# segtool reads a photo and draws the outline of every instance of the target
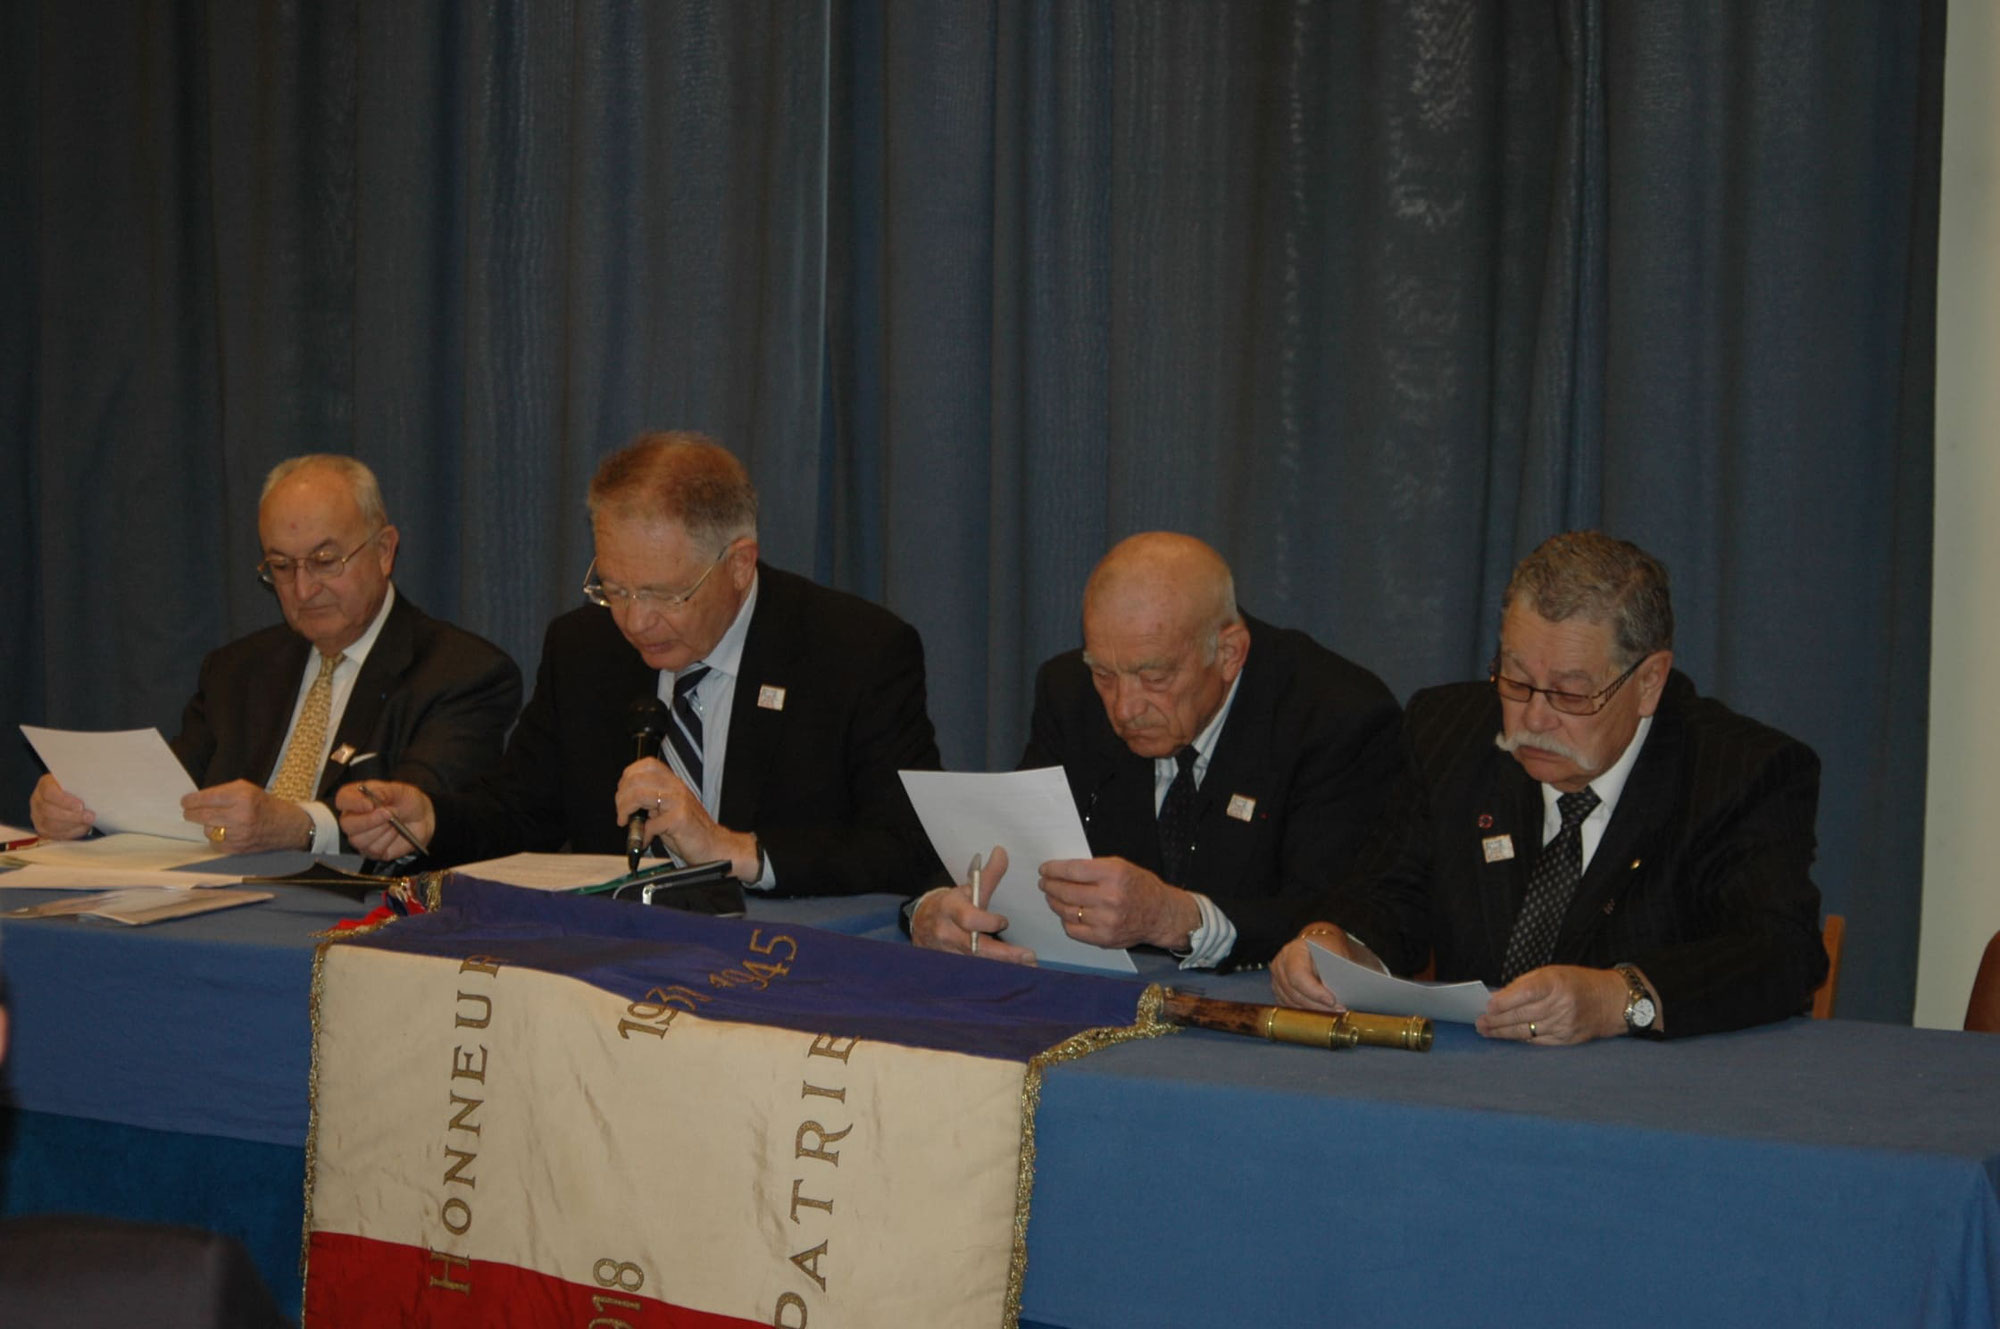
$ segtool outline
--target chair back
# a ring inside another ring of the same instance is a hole
[[[2000,932],[1996,932],[1986,946],[1974,980],[1963,1027],[1966,1031],[2000,1033]]]
[[[1813,995],[1812,1016],[1816,1019],[1826,1019],[1832,1016],[1838,988],[1845,926],[1844,915],[1829,914],[1823,927],[1822,940],[1828,959],[1828,969],[1825,979]]]

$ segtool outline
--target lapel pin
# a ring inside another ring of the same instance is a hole
[[[328,759],[330,764],[346,766],[351,762],[355,754],[355,750],[352,744],[344,743],[333,750]]]
[[[766,684],[759,687],[757,704],[760,709],[781,711],[785,708],[786,689],[782,687]]]
[[[1239,793],[1231,795],[1226,808],[1226,814],[1231,818],[1245,822],[1251,821],[1255,811],[1256,799]]]
[[[1513,859],[1515,855],[1511,834],[1502,834],[1484,838],[1481,843],[1485,863],[1491,863]]]
[[[1641,866],[1642,860],[1635,858],[1630,865],[1630,870],[1637,871]]]
[[[1478,815],[1477,820],[1477,826],[1481,829],[1490,829],[1493,825],[1493,816],[1489,813],[1483,813]]]

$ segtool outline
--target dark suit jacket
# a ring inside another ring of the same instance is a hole
[[[730,719],[718,822],[757,835],[785,895],[911,890],[940,870],[896,773],[902,768],[937,769],[940,757],[927,713],[922,645],[915,629],[876,605],[760,563],[758,601],[747,631]],[[589,605],[559,616],[547,630],[534,694],[521,716],[499,773],[475,792],[439,799],[432,858],[446,864],[525,850],[622,853],[626,834],[616,818],[613,797],[622,772],[635,759],[629,708],[635,699],[656,695],[658,675],[624,639],[607,609]],[[766,685],[784,689],[782,709],[759,705]]]
[[[510,657],[486,640],[425,614],[400,591],[355,682],[315,790],[322,799],[351,778],[380,778],[411,782],[434,795],[467,784],[497,763],[508,727],[520,705],[522,677]],[[279,760],[312,644],[281,622],[216,649],[203,660],[197,691],[186,707],[180,732],[169,745],[200,788],[242,778],[260,785],[268,781]],[[330,758],[344,746],[379,759],[349,767]]]
[[[1811,880],[1819,765],[1813,751],[1785,735],[1697,695],[1689,679],[1671,674],[1645,744],[1561,925],[1552,962],[1599,967],[1630,961],[1643,971],[1661,996],[1666,1033],[1682,1037],[1779,1019],[1805,1010],[1827,964],[1819,933],[1819,892]],[[1541,841],[1542,787],[1492,742],[1503,723],[1493,687],[1469,683],[1422,691],[1411,699],[1405,721],[1405,768],[1382,832],[1316,915],[1340,924],[1369,945],[1395,973],[1417,973],[1434,954],[1438,979],[1500,981],[1505,951]],[[1488,863],[1481,842],[1505,834],[1515,856]]]
[[[1304,633],[1243,616],[1252,638],[1238,691],[1200,786],[1196,849],[1189,881],[1174,883],[1209,896],[1239,930],[1233,961],[1251,952],[1264,959],[1304,921],[1303,911],[1347,865],[1375,820],[1396,768],[1399,707],[1389,689],[1373,674],[1321,646]],[[1121,857],[1156,873],[1160,871],[1153,759],[1134,755],[1113,730],[1078,650],[1052,658],[1039,670],[1030,737],[1020,767],[1063,766],[1095,855]],[[1255,801],[1248,821],[1228,815],[1235,794]]]

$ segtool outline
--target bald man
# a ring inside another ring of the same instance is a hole
[[[181,800],[185,819],[203,827],[209,841],[236,853],[299,848],[326,855],[345,849],[331,804],[333,789],[351,778],[393,778],[436,793],[459,787],[496,762],[522,696],[520,671],[502,650],[477,636],[426,615],[391,584],[398,542],[373,471],[352,456],[311,453],[283,461],[269,473],[259,503],[260,577],[271,589],[285,620],[227,644],[208,655],[171,747],[200,789]],[[93,829],[95,813],[46,774],[30,797],[36,831],[46,838],[75,838]]]
[[[1104,947],[1153,946],[1180,956],[1183,967],[1227,967],[1239,945],[1262,956],[1295,929],[1304,903],[1347,867],[1395,769],[1400,709],[1379,678],[1294,630],[1278,628],[1239,612],[1230,567],[1209,545],[1186,535],[1154,531],[1115,545],[1094,571],[1083,595],[1084,648],[1048,660],[1039,673],[1030,737],[1020,767],[1063,766],[1095,857],[1031,865],[1045,899],[1071,937]],[[913,940],[933,949],[969,951],[972,933],[992,934],[1008,926],[1004,916],[974,907],[963,885],[934,891],[920,899],[910,918]],[[1029,962],[1031,953],[987,935],[979,955]],[[990,885],[1007,866],[1002,846],[983,880]]]

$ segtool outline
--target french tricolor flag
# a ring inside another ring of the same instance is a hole
[[[788,926],[710,918],[448,877],[440,908],[322,948],[315,984],[315,1045],[304,1324],[311,1326],[768,1326],[997,1325],[1016,1319],[1025,1255],[1018,1238],[1033,1172],[1031,1103],[1041,1064],[1161,1027],[1139,1016],[1141,989],[1128,981],[1021,969]]]

